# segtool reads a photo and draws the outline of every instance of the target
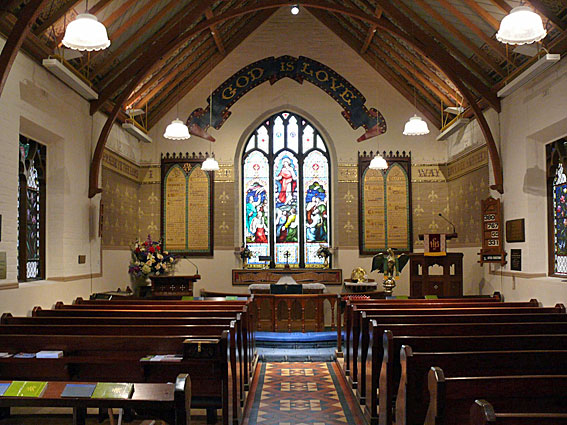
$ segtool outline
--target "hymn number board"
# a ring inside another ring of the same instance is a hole
[[[503,247],[503,231],[502,224],[501,203],[499,199],[490,197],[482,201],[482,246],[480,254],[480,264],[489,263],[493,263],[506,264],[506,254]]]
[[[213,183],[214,177],[212,172],[202,171],[201,166],[206,157],[194,154],[167,154],[161,158],[161,234],[165,250],[181,256],[213,256],[213,250]]]
[[[382,155],[388,164],[388,168],[384,170],[374,170],[368,168],[371,161],[374,156],[371,151],[368,156],[365,152],[359,155],[358,167],[359,185],[359,251],[361,255],[372,255],[389,248],[406,252],[412,251],[411,188],[411,154],[396,152]]]

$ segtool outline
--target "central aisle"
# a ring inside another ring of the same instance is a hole
[[[355,424],[360,425],[364,423],[360,417],[360,411],[354,402],[352,395],[341,378],[336,363],[304,362],[279,362],[258,364],[259,372],[253,388],[253,404],[242,425],[262,424],[279,425],[324,425]]]

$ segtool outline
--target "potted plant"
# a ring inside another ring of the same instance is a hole
[[[246,268],[248,264],[248,258],[249,260],[252,256],[252,253],[248,246],[243,244],[240,249],[240,256],[243,262],[244,269],[245,268]]]
[[[324,265],[325,267],[329,267],[329,259],[332,255],[331,249],[328,246],[324,245],[320,245],[320,247],[317,252],[317,256],[320,258],[324,258]]]

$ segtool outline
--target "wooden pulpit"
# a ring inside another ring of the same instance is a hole
[[[180,275],[150,276],[152,284],[151,287],[151,293],[152,297],[170,297],[193,296],[193,287],[195,282],[200,279],[200,275],[196,274],[197,275]]]

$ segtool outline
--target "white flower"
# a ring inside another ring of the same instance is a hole
[[[158,252],[157,257],[159,260],[163,260],[163,255],[159,253]]]
[[[147,274],[149,274],[151,271],[151,267],[147,264],[145,264],[142,268],[142,273]]]

